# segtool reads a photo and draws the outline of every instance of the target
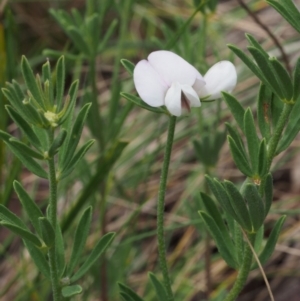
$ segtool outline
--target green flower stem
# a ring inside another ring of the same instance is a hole
[[[55,162],[53,157],[48,160],[49,174],[49,188],[50,192],[49,203],[50,207],[49,208],[49,219],[52,226],[54,230],[56,229],[57,219],[57,183],[56,179]],[[53,296],[53,301],[58,301],[62,298],[60,298],[59,282],[57,266],[56,255],[56,245],[55,240],[53,246],[49,249],[48,256],[49,256],[50,272],[52,286]],[[49,145],[51,145],[53,141],[54,135],[54,130],[51,129],[49,133]]]
[[[279,142],[284,128],[288,120],[290,114],[293,108],[293,105],[289,104],[285,104],[275,129],[275,131],[269,143],[268,148],[268,155],[267,170],[270,170],[273,159],[275,156],[277,148]]]
[[[230,292],[227,296],[224,301],[234,301],[237,297],[243,288],[246,282],[251,268],[252,260],[252,253],[251,249],[248,244],[246,244],[245,249],[243,261],[242,265],[238,273],[238,275],[233,287],[232,288]],[[249,242],[253,243],[255,236],[256,235],[251,235],[249,238]]]
[[[167,139],[165,150],[164,158],[161,175],[160,182],[158,197],[157,214],[157,235],[158,243],[159,259],[160,267],[162,271],[165,285],[168,297],[168,301],[173,301],[174,299],[168,269],[166,257],[166,251],[164,235],[164,217],[165,197],[168,172],[171,154],[176,122],[176,116],[171,116],[169,120],[168,134]]]

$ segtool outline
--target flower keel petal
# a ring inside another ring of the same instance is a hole
[[[181,101],[181,87],[179,83],[173,83],[171,87],[168,90],[166,94],[165,101],[165,105],[170,113],[175,116],[180,116],[182,112]]]
[[[185,85],[181,85],[181,87],[182,91],[188,100],[191,107],[200,107],[201,105],[199,98],[196,92],[191,86]]]

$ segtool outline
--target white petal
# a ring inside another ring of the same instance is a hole
[[[195,91],[191,86],[185,85],[181,85],[182,92],[183,92],[186,97],[189,101],[190,106],[193,107],[200,107],[201,105],[199,98],[199,97]]]
[[[230,92],[233,90],[236,85],[237,79],[237,75],[236,70],[234,66],[231,62],[227,61],[221,61],[212,66],[205,75],[204,79],[207,84],[198,91],[197,91],[200,98],[210,95],[210,97],[206,100],[211,100],[216,99],[221,97],[221,91]]]
[[[137,91],[142,100],[152,107],[156,107],[164,105],[165,94],[168,88],[164,82],[150,64],[145,60],[141,60],[136,66],[134,70],[133,77],[134,83]]]
[[[196,92],[198,95],[199,93],[204,86],[206,85],[205,81],[201,75],[200,74],[200,78],[199,76],[197,77],[195,82],[192,87]]]
[[[181,87],[179,83],[173,83],[171,87],[168,90],[166,94],[165,101],[165,105],[170,113],[175,116],[180,116],[182,112],[181,103]]]
[[[184,84],[192,86],[194,84],[197,77],[202,78],[201,74],[191,65],[182,58],[173,52],[161,50],[162,51],[157,51],[153,52],[148,56],[148,60],[153,68],[158,72],[164,80],[167,85],[171,86],[172,83],[176,82],[180,84]]]

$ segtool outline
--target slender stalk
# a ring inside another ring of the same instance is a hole
[[[250,272],[252,260],[252,253],[251,249],[248,244],[246,244],[244,254],[243,263],[238,273],[238,275],[233,287],[232,288],[230,292],[224,300],[225,301],[234,301],[237,297],[243,288],[247,280],[249,272]],[[256,236],[251,236],[250,238],[251,244]]]
[[[161,173],[159,189],[158,197],[157,214],[157,237],[158,241],[159,261],[160,267],[162,271],[165,285],[168,297],[168,301],[173,301],[174,299],[168,269],[166,257],[166,251],[164,233],[164,217],[165,197],[168,172],[171,154],[176,122],[176,116],[171,116],[169,120],[168,133],[166,145],[165,150],[164,159]]]
[[[269,143],[268,148],[268,161],[267,170],[270,170],[271,165],[276,153],[277,147],[281,137],[284,128],[288,120],[288,119],[293,107],[293,105],[289,104],[285,104],[277,124],[273,135]]]
[[[54,158],[48,159],[49,175],[49,188],[50,192],[49,201],[49,216],[50,222],[54,230],[56,229],[57,219],[57,183],[56,178],[55,163]],[[50,266],[50,273],[52,286],[53,296],[53,301],[60,301],[59,283],[58,272],[57,268],[56,255],[56,245],[55,240],[53,246],[49,249],[48,253]],[[54,134],[54,130],[50,130],[49,135],[49,144],[53,143]]]

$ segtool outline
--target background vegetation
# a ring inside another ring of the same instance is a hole
[[[120,62],[121,57],[136,62],[146,57],[152,51],[168,47],[195,65],[203,75],[209,67],[219,60],[228,59],[235,63],[238,73],[238,85],[233,94],[245,105],[250,106],[255,103],[259,85],[258,79],[231,53],[225,44],[232,43],[245,50],[247,43],[243,33],[251,33],[270,54],[281,57],[280,51],[266,30],[235,0],[219,1],[216,11],[197,12],[190,22],[186,23],[195,11],[195,0],[138,0],[10,1],[0,2],[0,86],[13,79],[20,79],[20,67],[21,55],[25,54],[35,70],[39,70],[47,58],[53,63],[61,54],[65,55],[67,70],[66,84],[80,78],[79,104],[92,101],[97,110],[92,110],[81,144],[92,138],[98,140],[77,168],[60,186],[59,201],[59,214],[64,232],[66,249],[72,245],[73,234],[80,214],[89,205],[93,206],[93,221],[86,254],[103,233],[110,231],[118,232],[115,240],[102,259],[94,265],[89,274],[80,283],[85,291],[75,300],[121,300],[117,282],[125,283],[148,301],[156,299],[148,281],[147,272],[154,271],[159,276],[155,233],[156,219],[156,201],[163,148],[166,137],[167,118],[131,105],[119,92],[134,92],[132,80]],[[201,140],[209,151],[211,132],[225,130],[224,123],[233,119],[222,100],[203,104],[201,110],[194,110],[190,116],[180,119],[177,125],[166,199],[166,218],[168,257],[173,285],[178,300],[190,301],[203,300],[209,295],[210,300],[222,300],[223,291],[233,284],[236,275],[219,256],[197,213],[200,208],[198,191],[207,189],[204,184],[204,174],[208,173],[242,184],[243,177],[232,161],[227,143],[222,146],[216,166],[212,166],[195,152],[193,140]],[[274,254],[265,269],[276,300],[298,300],[300,294],[299,281],[300,231],[299,208],[299,139],[296,139],[286,153],[275,159],[274,174],[275,199],[265,227],[273,224],[280,214],[288,215]],[[46,300],[49,292],[49,284],[37,271],[21,241],[1,226],[0,233],[0,300]],[[12,191],[12,180],[18,178],[44,211],[48,194],[47,181],[39,179],[21,167],[20,163],[0,141],[0,203],[7,205],[12,211],[27,220],[16,196]],[[283,61],[293,67],[299,54],[300,43],[298,34],[276,11],[260,0],[244,1],[254,15],[275,35],[287,56]],[[268,294],[259,271],[251,273],[247,285],[238,300],[268,301]],[[13,136],[20,136],[20,132],[7,116],[4,107],[6,100],[1,93],[0,129],[8,129]],[[63,16],[57,14],[58,9],[64,9],[90,48],[90,53],[72,32],[68,31]],[[100,15],[95,32],[90,32],[85,22],[95,11]],[[180,30],[185,23],[185,31]]]

